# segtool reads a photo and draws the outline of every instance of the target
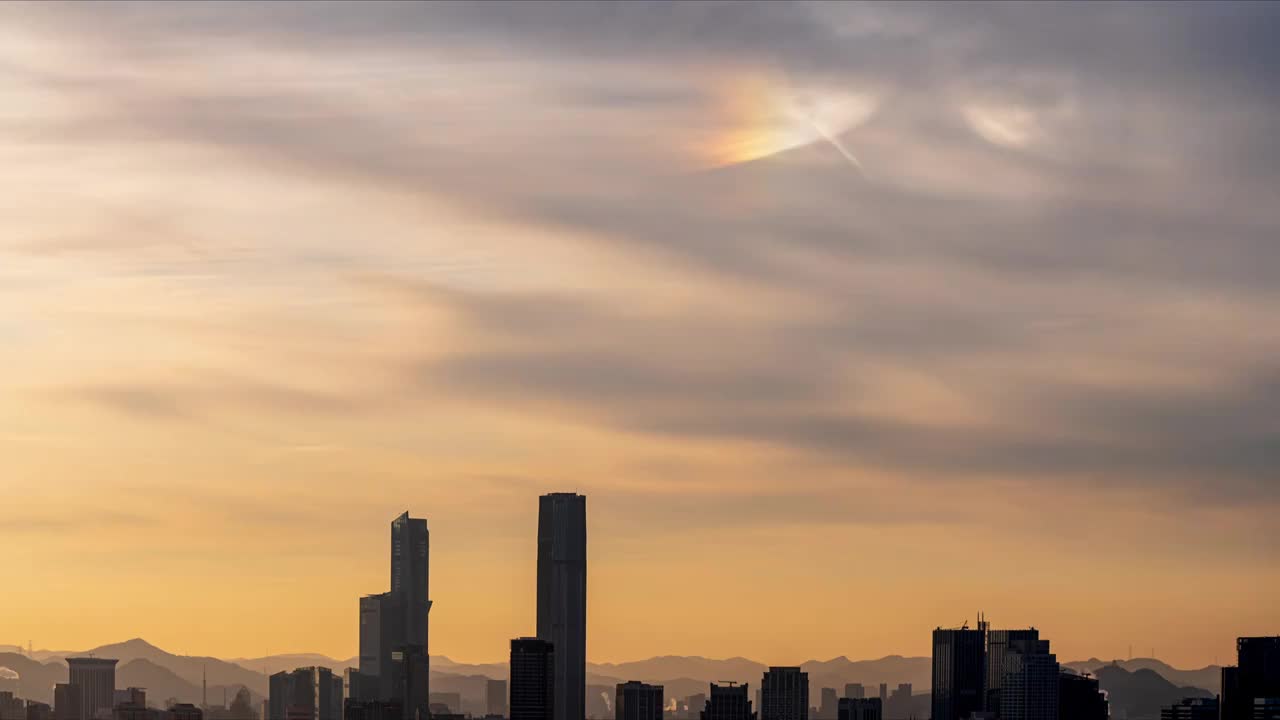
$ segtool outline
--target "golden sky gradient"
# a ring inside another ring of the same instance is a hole
[[[1053,34],[1106,32],[1096,47],[1138,47],[1171,63],[1157,78],[1078,52],[1000,42],[1045,30],[1025,9],[954,18],[940,6],[643,6],[586,12],[559,7],[194,5],[7,5],[0,8],[0,562],[0,642],[75,650],[139,635],[170,651],[231,657],[295,651],[355,654],[357,596],[386,589],[389,521],[404,509],[431,522],[431,652],[464,661],[500,661],[510,638],[533,631],[536,496],[555,490],[589,495],[589,658],[615,662],[662,654],[739,655],[779,665],[815,658],[929,654],[929,630],[986,614],[998,626],[1037,625],[1063,661],[1150,652],[1183,668],[1229,658],[1237,635],[1276,633],[1279,590],[1280,342],[1275,168],[1252,160],[1273,145],[1267,121],[1280,101],[1235,66],[1176,67],[1200,55],[1166,44],[1167,24],[1197,29],[1179,41],[1210,43],[1250,25],[1233,14],[1133,23],[1123,7],[1068,14]]]

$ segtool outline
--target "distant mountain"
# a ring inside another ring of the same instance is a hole
[[[1216,695],[1220,691],[1221,677],[1221,666],[1211,665],[1199,669],[1185,670],[1174,668],[1155,658],[1135,658],[1128,660],[1105,661],[1094,658],[1085,661],[1076,661],[1063,664],[1078,671],[1093,673],[1100,667],[1115,664],[1131,672],[1142,669],[1153,670],[1167,680],[1176,685],[1203,688]]]
[[[117,667],[116,684],[119,688],[138,687],[146,689],[148,705],[154,707],[166,707],[166,701],[172,698],[179,702],[202,703],[204,690],[201,685],[187,681],[167,668],[143,658],[137,658]],[[207,692],[209,702],[216,705],[223,703],[224,695],[228,703],[244,685],[209,685]],[[251,702],[258,703],[265,698],[260,694],[256,694],[250,688]]]
[[[17,653],[0,652],[0,668],[7,668],[18,675],[17,679],[6,680],[4,689],[13,691],[20,697],[47,703],[52,703],[52,692],[54,684],[68,681],[68,671],[65,665],[55,661],[42,663]]]
[[[269,675],[279,671],[311,666],[326,667],[337,672],[341,671],[348,667],[359,667],[358,657],[353,657],[346,659],[336,659],[322,654],[312,653],[294,653],[292,654],[279,654],[250,658],[233,658],[226,661],[257,672],[264,672]],[[433,665],[436,659],[432,657]]]
[[[211,657],[176,655],[161,649],[140,638],[135,638],[124,642],[106,645],[85,651],[98,657],[119,659],[121,667],[135,660],[145,660],[166,670],[197,689],[196,694],[176,695],[180,700],[199,702],[199,690],[203,674],[207,673],[207,681],[211,689],[210,701],[220,701],[221,685],[230,688],[247,687],[255,698],[265,697],[268,692],[267,676],[234,663]],[[148,699],[154,697],[155,702],[160,703],[169,695],[157,695],[149,687]],[[217,696],[212,693],[215,687],[219,688]],[[116,684],[123,688],[122,681],[118,679]],[[285,668],[276,667],[273,672]]]
[[[1144,668],[1131,672],[1115,664],[1099,666],[1094,672],[1099,681],[1100,688],[1108,693],[1112,718],[1116,720],[1159,720],[1161,708],[1175,703],[1186,697],[1210,697],[1215,694],[1201,688],[1175,685],[1153,670]]]

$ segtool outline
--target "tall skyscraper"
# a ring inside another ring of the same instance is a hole
[[[1005,664],[1004,683],[1000,696],[1001,700],[999,717],[1003,720],[1059,720],[1059,682],[1060,668],[1054,654],[1046,652],[1048,643],[1042,641],[1029,653],[1007,653]]]
[[[508,685],[506,680],[500,680],[488,679],[486,683],[486,715],[497,717],[507,717],[507,703]]]
[[[114,706],[115,670],[118,659],[79,657],[66,659],[69,669],[69,684],[80,686],[81,700],[81,711],[80,720],[92,720],[96,717],[110,717]]]
[[[1098,680],[1088,675],[1082,675],[1063,669],[1059,675],[1059,709],[1058,716],[1060,720],[1108,720],[1109,715],[1108,701],[1099,688]]]
[[[855,698],[847,697],[840,700],[838,704],[838,715],[837,720],[883,720],[883,711],[882,704],[879,698]]]
[[[510,720],[553,720],[555,696],[555,652],[551,643],[539,638],[518,638],[511,641],[509,674],[510,678]]]
[[[333,674],[330,668],[311,666],[288,671],[282,671],[272,675],[269,680],[268,717],[263,720],[340,720],[343,716],[343,678]]]
[[[1034,628],[1009,630],[988,630],[987,635],[987,671],[985,681],[985,710],[999,714],[1001,710],[1001,691],[1004,685],[1004,678],[1014,655],[1041,651],[1048,652],[1048,643],[1045,641],[1042,648],[1038,630]]]
[[[359,603],[359,672],[362,677],[360,702],[399,702],[405,713],[411,713],[418,699],[424,705],[429,695],[429,614],[432,604],[429,598],[429,531],[426,519],[412,518],[406,511],[391,522],[390,562],[391,590],[386,593],[363,596]]]
[[[966,720],[971,713],[982,711],[985,699],[984,687],[985,665],[985,631],[965,628],[955,629],[936,629],[933,634],[932,681],[932,720]]]
[[[585,720],[587,575],[586,568],[586,497],[571,493],[553,493],[540,497],[538,537],[537,586],[537,637],[552,644],[554,649],[555,677],[554,720]]]
[[[55,720],[82,720],[83,709],[82,688],[78,685],[67,683],[56,683],[54,689],[54,712]]]
[[[838,709],[837,705],[838,699],[837,691],[833,688],[824,688],[820,689],[820,697],[819,716],[824,720],[836,720]]]
[[[771,667],[762,676],[762,704],[760,710],[761,720],[808,720],[809,698],[809,689],[808,674],[797,667]]]
[[[633,681],[620,683],[616,687],[614,708],[615,712],[615,720],[663,720],[664,698],[664,689],[662,685],[654,685]]]
[[[752,711],[752,704],[749,698],[748,685],[720,685],[712,683],[710,687],[710,692],[704,708],[700,716],[700,720],[755,720],[756,715]]]
[[[1237,667],[1223,669],[1222,706],[1221,720],[1251,720],[1256,711],[1264,715],[1267,711],[1267,699],[1280,698],[1280,636],[1267,637],[1241,637],[1237,639]]]

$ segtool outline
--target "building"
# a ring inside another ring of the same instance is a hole
[[[586,568],[586,497],[571,493],[553,493],[540,497],[538,536],[537,585],[537,637],[554,646],[555,677],[554,720],[581,720],[585,719],[587,575]]]
[[[907,720],[912,716],[913,688],[912,683],[900,683],[890,695],[887,702],[882,704],[882,714],[886,720]]]
[[[163,714],[164,720],[203,720],[204,716],[202,709],[190,703],[179,703],[172,706]]]
[[[808,720],[809,702],[809,689],[808,674],[797,667],[789,667],[775,666],[764,672],[762,680],[760,716],[762,720]]]
[[[431,604],[429,597],[429,531],[426,519],[412,518],[406,511],[391,523],[391,594],[397,598],[404,616],[400,646],[419,646],[429,653],[428,630],[428,621]]]
[[[507,717],[507,681],[490,679],[486,683],[486,717],[496,718]]]
[[[433,706],[440,705],[448,709],[448,714],[456,714],[461,712],[461,694],[458,692],[431,692],[429,696],[428,705]]]
[[[93,720],[100,717],[111,717],[114,705],[115,671],[118,660],[113,659],[86,657],[66,658],[69,668],[69,684],[80,686],[81,702],[81,711],[78,720]]]
[[[852,699],[863,699],[866,697],[865,693],[865,689],[863,685],[859,683],[849,683],[845,685],[844,692],[844,697]]]
[[[1280,698],[1255,698],[1252,710],[1252,716],[1251,720],[1280,720]]]
[[[685,698],[684,703],[684,720],[698,720],[705,707],[707,699],[707,695],[703,693],[696,693]]]
[[[824,720],[836,720],[838,710],[837,705],[838,700],[837,691],[833,688],[824,688],[820,689],[820,705],[818,711],[818,716]]]
[[[838,704],[838,713],[837,720],[883,720],[883,707],[879,698],[855,698],[847,697],[840,700]]]
[[[555,698],[555,651],[550,642],[537,638],[520,638],[511,640],[510,673],[510,690],[509,711],[511,720],[553,720]]]
[[[1041,651],[1039,631],[1035,628],[1007,630],[987,630],[987,670],[985,680],[985,710],[999,714],[1001,707],[1001,699],[1000,694],[1004,683],[1003,679],[1006,672],[1006,663],[1012,662],[1011,655]],[[1043,652],[1048,652],[1047,640],[1043,646]]]
[[[616,720],[663,720],[664,698],[664,688],[660,685],[653,685],[635,681],[631,681],[616,685],[614,708]]]
[[[391,669],[392,679],[391,698],[402,706],[402,716],[404,720],[426,720],[431,717],[428,675],[429,671],[429,660],[423,647],[410,645],[401,647],[391,652]]]
[[[887,683],[879,683],[879,694],[878,696],[882,704],[886,702],[888,697]]]
[[[14,692],[10,691],[0,691],[0,720],[25,720],[26,714],[26,707],[24,701],[20,698],[16,697]]]
[[[1004,720],[1059,720],[1059,683],[1060,667],[1054,654],[1046,652],[1048,642],[1038,643],[1033,653],[1006,653],[1003,687],[1000,693],[999,719]]]
[[[344,703],[344,711],[343,720],[402,720],[403,714],[403,708],[398,701],[382,701],[378,700],[366,701],[348,699]]]
[[[971,630],[967,626],[957,629],[935,629],[933,635],[931,720],[966,720],[971,713],[982,711],[985,700],[984,677],[986,673],[985,660],[985,632],[981,630]]]
[[[295,669],[291,672],[282,671],[271,676],[269,681],[268,717],[263,720],[341,720],[343,713],[343,677],[334,675],[329,668],[312,666]]]
[[[53,720],[54,717],[52,708],[49,704],[28,700],[25,709],[25,720]]]
[[[703,710],[700,715],[700,720],[755,720],[756,715],[752,710],[752,704],[749,698],[748,684],[739,685],[733,684],[721,685],[712,683],[710,687],[709,695]]]
[[[1237,639],[1237,666],[1223,668],[1222,677],[1221,720],[1253,720],[1256,711],[1265,713],[1268,699],[1280,698],[1280,636],[1268,637],[1241,637]]]
[[[1219,714],[1219,704],[1217,698],[1187,698],[1175,704],[1161,709],[1161,720],[1218,720]]]
[[[1059,705],[1058,716],[1060,720],[1108,720],[1109,714],[1108,701],[1100,689],[1098,680],[1092,676],[1079,674],[1063,669],[1059,675]]]
[[[57,683],[54,688],[54,714],[55,720],[81,720],[83,708],[82,690],[80,686],[67,683]]]
[[[362,596],[359,602],[359,677],[356,686],[357,694],[349,696],[363,703],[383,701],[377,708],[380,713],[386,710],[391,699],[399,701],[405,715],[410,716],[416,712],[415,705],[426,708],[429,695],[429,616],[431,605],[429,598],[429,531],[426,519],[412,518],[406,511],[392,521],[390,551],[391,591],[384,593]],[[405,657],[411,657],[411,684],[406,685]],[[426,671],[417,666],[423,663],[428,665]],[[418,700],[407,701],[406,694]],[[356,710],[363,712],[368,709],[361,706]],[[400,660],[392,659],[398,651]]]

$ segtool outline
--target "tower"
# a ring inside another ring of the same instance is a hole
[[[537,583],[537,638],[551,644],[554,651],[554,720],[583,720],[585,716],[586,666],[586,497],[572,493],[553,493],[540,497],[538,536]]]

